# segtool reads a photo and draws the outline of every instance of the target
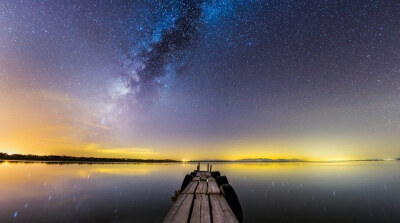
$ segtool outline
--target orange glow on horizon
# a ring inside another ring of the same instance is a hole
[[[335,135],[311,134],[307,133],[298,135],[272,136],[267,138],[245,137],[234,139],[223,139],[209,142],[183,139],[158,141],[158,134],[151,138],[143,138],[143,142],[134,142],[129,134],[123,135],[125,129],[118,129],[119,125],[111,126],[96,122],[100,117],[93,117],[93,113],[96,108],[72,96],[53,91],[33,90],[26,90],[24,85],[15,81],[0,90],[0,133],[0,152],[25,154],[50,155],[89,156],[111,158],[167,159],[182,160],[205,160],[209,159],[232,160],[264,158],[273,159],[298,159],[308,161],[334,161],[391,157],[396,158],[396,142],[384,139],[370,141],[366,136],[360,135],[344,136],[339,134]],[[6,94],[7,90],[25,88],[11,94]],[[24,102],[18,102],[18,98],[25,98]],[[385,153],[375,148],[384,148]]]

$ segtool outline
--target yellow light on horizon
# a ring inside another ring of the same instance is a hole
[[[4,148],[0,147],[0,152],[7,153],[9,155],[17,154],[18,152],[15,151],[17,150],[13,150],[9,148]]]

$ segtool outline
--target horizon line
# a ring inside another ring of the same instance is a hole
[[[188,160],[182,159],[162,159],[164,158],[158,159],[150,158],[146,159],[140,158],[126,158],[106,157],[84,156],[59,155],[46,155],[28,154],[24,154],[14,153],[10,154],[5,152],[0,152],[0,160],[8,160],[1,157],[4,156],[25,156],[18,159],[21,160],[24,158],[28,158],[30,155],[39,158],[49,158],[53,157],[55,162],[60,158],[66,158],[78,161],[80,159],[84,160],[85,159],[98,159],[98,161],[102,161],[109,162],[117,161],[121,162],[126,161],[158,161],[181,162],[185,163],[192,162],[335,162],[358,161],[393,161],[400,160],[400,157],[382,158],[376,158],[354,159],[343,159],[321,160],[312,160],[293,158],[279,158],[275,159],[267,158],[254,158],[232,159],[192,159]],[[24,160],[30,160],[26,159]]]

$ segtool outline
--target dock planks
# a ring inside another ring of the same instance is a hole
[[[208,194],[219,194],[221,193],[219,188],[215,180],[209,180],[208,185]]]
[[[205,181],[200,181],[198,184],[198,186],[196,190],[196,194],[206,194],[207,192],[207,182]]]
[[[189,217],[190,212],[192,205],[192,203],[194,198],[194,194],[181,194],[170,210],[165,218],[163,222],[186,222]]]
[[[182,192],[168,213],[163,222],[185,223],[189,222],[194,223],[215,223],[238,222],[232,210],[222,194],[215,180],[208,171],[197,171],[196,176]]]
[[[211,219],[209,201],[209,196],[208,198],[207,194],[196,194],[196,197],[194,203],[191,217],[190,222],[193,223],[211,223]]]
[[[213,222],[226,223],[238,223],[238,222],[233,212],[229,206],[229,205],[223,196],[224,195],[218,194],[211,194],[210,197],[210,201],[213,218]]]
[[[185,194],[191,194],[195,193],[197,186],[199,182],[197,181],[193,181],[191,182],[190,182],[188,186],[184,189],[182,193]]]

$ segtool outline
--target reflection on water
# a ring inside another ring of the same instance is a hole
[[[179,188],[185,174],[195,169],[195,164],[170,163],[164,164],[76,164],[64,165],[41,163],[19,163],[1,162],[0,167],[0,222],[160,222],[172,204],[171,200],[174,190]],[[332,163],[214,163],[212,168],[226,175],[238,194],[243,209],[245,222],[400,222],[400,162],[354,162]]]

